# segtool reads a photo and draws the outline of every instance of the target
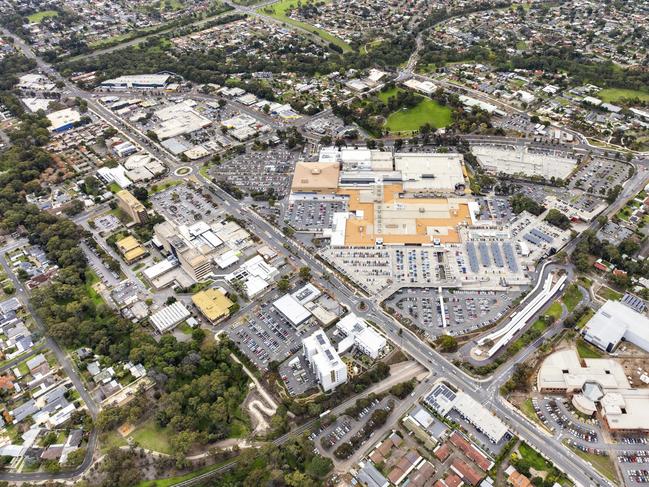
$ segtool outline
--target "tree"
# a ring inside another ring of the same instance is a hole
[[[564,214],[558,210],[553,208],[549,210],[545,218],[545,221],[563,230],[568,230],[571,226],[571,222],[569,218]]]
[[[278,290],[282,291],[280,292],[285,292],[289,290],[290,286],[290,282],[289,281],[285,276],[278,281],[277,286]]]
[[[458,351],[458,346],[457,339],[450,335],[440,335],[436,340],[436,344],[442,352],[451,353]]]
[[[74,199],[70,204],[65,207],[64,211],[67,216],[73,216],[77,215],[82,212],[85,208],[85,206],[83,202],[77,199]]]
[[[309,267],[305,266],[300,268],[299,273],[300,278],[305,281],[309,281],[311,278],[311,271]]]
[[[147,201],[149,196],[148,191],[145,187],[141,187],[137,186],[133,188],[132,193],[138,200],[142,202],[146,202]]]

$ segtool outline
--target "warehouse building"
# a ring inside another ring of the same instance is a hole
[[[47,117],[50,122],[50,131],[60,133],[75,127],[81,120],[81,115],[77,110],[70,108],[65,109],[53,112],[47,115]]]
[[[619,301],[607,301],[588,322],[582,331],[584,339],[602,350],[610,353],[615,350],[619,343],[623,340],[632,343],[649,353],[649,318]]]
[[[160,120],[160,124],[153,130],[160,141],[186,134],[192,133],[211,125],[212,121],[201,115],[193,109],[193,101],[187,100],[183,102],[167,106],[155,112],[155,116]]]
[[[297,328],[308,320],[312,313],[306,309],[295,297],[290,294],[286,294],[273,302],[273,305],[277,311],[289,321],[293,327]]]
[[[172,329],[180,323],[188,319],[191,315],[190,311],[179,301],[177,301],[172,304],[164,307],[155,313],[151,315],[150,320],[157,330],[161,334]]]
[[[116,78],[107,80],[101,83],[102,88],[118,90],[135,89],[162,89],[166,87],[171,76],[168,74],[146,74],[142,75],[126,75]]]
[[[618,432],[649,432],[649,424],[646,413],[649,408],[649,390],[632,388],[621,364],[614,359],[581,359],[574,349],[558,351],[547,357],[542,363],[537,376],[537,388],[543,394],[565,394],[571,397],[572,404],[578,410],[587,415],[594,415],[599,409],[610,430]]]
[[[338,386],[347,381],[347,367],[331,344],[324,331],[319,330],[308,337],[304,339],[302,343],[304,355],[316,377],[318,382],[325,392],[333,390]]]
[[[443,383],[437,383],[430,393],[425,399],[425,403],[435,410],[439,414],[445,417],[449,413],[454,410],[494,443],[499,443],[508,433],[508,428],[502,421],[486,408],[471,397],[460,391],[455,392]]]
[[[523,175],[528,177],[539,176],[548,180],[552,178],[566,179],[576,167],[577,159],[561,151],[547,150],[535,150],[525,145],[504,145],[500,146],[486,145],[471,145],[471,151],[476,157],[481,166],[488,172],[495,174]]]

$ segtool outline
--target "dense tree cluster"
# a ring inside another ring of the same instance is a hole
[[[258,449],[248,449],[240,454],[236,467],[208,484],[214,487],[230,486],[255,487],[263,486],[292,487],[315,487],[323,484],[322,480],[326,477],[333,467],[332,461],[313,452],[313,443],[304,437],[299,437],[279,447],[273,446],[268,446]]]
[[[514,194],[510,199],[510,203],[512,207],[512,211],[516,214],[526,211],[534,215],[539,215],[545,211],[544,207],[529,197],[521,194]]]
[[[201,330],[196,331],[188,342],[178,342],[174,336],[165,336],[158,343],[139,326],[117,316],[106,304],[93,302],[88,292],[88,264],[79,243],[86,238],[91,245],[90,235],[80,231],[72,221],[44,212],[26,202],[26,193],[45,191],[39,181],[40,174],[52,165],[51,157],[41,146],[48,141],[47,120],[37,115],[22,114],[17,129],[9,133],[13,145],[0,155],[0,228],[5,232],[20,231],[28,236],[30,243],[39,245],[59,268],[51,286],[42,286],[34,292],[32,302],[48,328],[48,333],[66,348],[89,347],[110,361],[130,361],[143,364],[158,385],[161,396],[156,420],[162,425],[168,425],[175,434],[174,440],[212,441],[229,435],[234,416],[246,393],[247,378],[240,366],[231,360],[231,343],[225,339],[218,343],[207,339]],[[100,418],[99,424],[114,425],[115,417]],[[151,408],[140,408],[141,413],[152,413]],[[130,407],[127,414],[138,417]]]

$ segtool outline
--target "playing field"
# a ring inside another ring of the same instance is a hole
[[[283,22],[287,23],[316,34],[326,41],[334,44],[338,46],[345,52],[353,50],[349,45],[339,38],[322,29],[316,27],[307,23],[291,19],[288,15],[288,11],[298,7],[299,0],[279,0],[279,1],[264,7],[257,9],[259,13],[270,15],[275,18]]]
[[[448,126],[451,122],[451,118],[452,112],[450,108],[442,106],[435,101],[427,98],[414,107],[400,110],[391,114],[386,121],[385,126],[389,131],[393,133],[412,132],[417,130],[422,126],[428,123],[435,128],[442,128]]]
[[[643,101],[649,101],[649,92],[647,91],[634,90],[630,89],[609,88],[603,90],[598,93],[597,97],[601,99],[602,101],[610,103],[619,101],[623,99],[631,99],[638,98]]]
[[[54,10],[44,10],[46,11],[42,11],[34,13],[28,16],[28,19],[30,23],[39,23],[45,18],[58,16],[58,12]]]

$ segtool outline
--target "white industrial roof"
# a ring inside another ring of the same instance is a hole
[[[462,392],[458,392],[455,400],[453,406],[456,410],[483,433],[493,441],[497,443],[507,434],[508,430],[507,426],[489,410],[475,400],[470,396]]]
[[[137,85],[155,85],[164,86],[170,77],[168,74],[141,74],[139,75],[125,75],[112,79],[107,80],[102,83],[104,85],[124,85],[128,86]]]
[[[147,279],[152,280],[178,266],[179,262],[176,260],[171,260],[165,259],[144,270],[143,274]]]
[[[79,122],[81,117],[79,112],[76,109],[68,108],[48,114],[47,117],[51,123],[50,130],[55,130],[70,124],[74,123]]]
[[[615,348],[622,338],[644,349],[649,351],[649,318],[618,301],[607,301],[588,322],[584,330],[584,338],[607,352]]]
[[[293,326],[298,326],[311,316],[311,314],[293,295],[287,294],[273,302],[274,307],[287,319],[291,322]]]
[[[178,324],[191,316],[189,310],[179,301],[163,308],[157,312],[150,316],[150,320],[160,333],[162,333],[169,330]]]

